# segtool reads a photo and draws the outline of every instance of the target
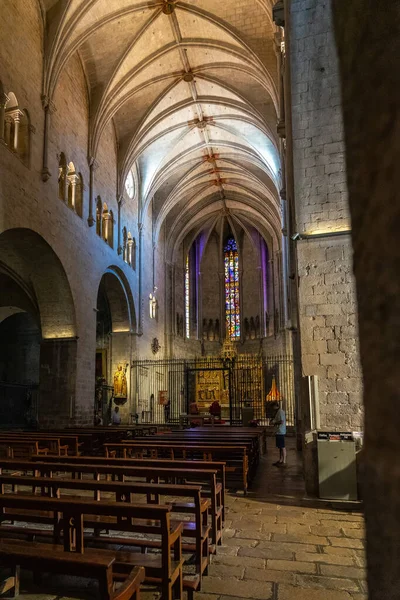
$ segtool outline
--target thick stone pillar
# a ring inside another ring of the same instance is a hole
[[[332,2],[341,76],[346,150],[347,181],[352,222],[352,236],[359,315],[360,351],[364,382],[365,428],[365,443],[363,455],[363,482],[367,535],[367,573],[370,600],[398,600],[400,592],[400,471],[399,463],[400,443],[400,372],[399,367],[400,345],[400,204],[399,200],[400,180],[400,68],[400,1],[376,2],[336,0]]]
[[[39,424],[41,428],[64,427],[73,421],[75,414],[75,404],[77,357],[77,339],[73,338],[43,340],[41,344],[40,353],[39,398]]]

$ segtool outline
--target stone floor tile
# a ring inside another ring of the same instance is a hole
[[[357,583],[351,579],[347,579],[334,577],[327,577],[316,575],[295,574],[295,584],[304,587],[309,587],[315,589],[325,589],[342,590],[352,592],[352,591],[359,592],[359,587]]]
[[[267,559],[267,569],[283,570],[292,572],[307,573],[316,573],[316,564],[307,562],[288,560],[283,560]]]
[[[314,562],[345,566],[355,566],[355,557],[338,555],[320,554],[300,552],[296,552],[296,560],[307,562]]]
[[[341,524],[337,524],[339,525],[325,526],[313,526],[313,524],[310,528],[313,535],[328,537],[329,536],[335,536],[340,537],[342,534]]]
[[[362,580],[366,579],[366,570],[359,567],[346,566],[336,565],[328,565],[320,564],[321,574],[334,577],[343,577]]]
[[[302,535],[309,535],[310,533],[310,525],[294,523],[288,523],[287,526],[287,533],[290,535],[294,534],[295,535],[299,534]]]
[[[352,548],[346,548],[338,546],[321,546],[322,552],[324,554],[347,556],[351,556],[356,558],[359,551]]]
[[[218,555],[227,556],[237,556],[240,546],[238,545],[223,545],[218,547],[217,551]]]
[[[286,535],[282,534],[273,534],[272,539],[273,541],[282,542],[292,542],[308,544],[317,545],[328,545],[329,543],[327,538],[320,536],[311,535],[289,534]]]
[[[261,531],[267,533],[275,533],[286,534],[287,532],[287,525],[282,523],[263,523]]]
[[[324,518],[320,522],[322,526],[337,526],[342,525],[342,527],[344,527],[348,529],[364,529],[364,522],[362,521],[352,522],[354,521],[343,521],[342,519],[338,520],[328,520]]]
[[[268,559],[272,559],[293,560],[293,552],[279,548],[281,547],[276,543],[275,548],[271,549],[261,548],[260,547],[254,548],[243,548],[239,549],[238,556],[251,557],[255,557]]]
[[[223,536],[223,546],[232,546],[247,547],[249,548],[257,546],[260,543],[258,542],[260,541],[249,538],[243,538],[233,537],[226,539],[224,533]]]
[[[360,539],[365,539],[366,535],[364,529],[354,529],[346,527],[342,529],[343,533],[346,537]]]
[[[343,538],[337,537],[329,537],[328,539],[331,545],[334,546],[338,546],[357,549],[363,549],[364,547],[363,541],[361,540],[354,539],[342,537]]]
[[[223,556],[219,554],[214,556],[212,560],[212,564],[220,564],[229,566],[244,567],[252,567],[261,569],[265,568],[266,563],[266,559],[248,557],[228,556]]]
[[[316,590],[308,588],[302,588],[298,586],[291,586],[284,584],[278,584],[278,592],[277,599],[280,600],[351,600],[351,597],[349,593],[345,591],[329,590]]]
[[[245,539],[258,540],[269,541],[271,538],[271,533],[265,532],[256,532],[244,530],[237,530],[234,538]]]
[[[228,539],[233,537],[235,535],[236,531],[235,529],[229,528],[227,528],[226,525],[223,532],[223,536],[224,542]]]
[[[273,551],[284,550],[290,552],[305,552],[310,553],[317,552],[319,548],[315,545],[307,544],[301,544],[293,542],[276,542],[270,541],[268,542],[260,541],[257,548],[269,550]]]
[[[282,583],[295,584],[295,574],[291,572],[287,571],[268,569],[263,570],[261,569],[256,569],[249,567],[245,569],[244,579],[273,582],[278,583]]]
[[[231,597],[244,598],[251,598],[255,600],[270,600],[272,597],[272,584],[268,582],[252,581],[247,580],[245,581],[230,579],[221,579],[213,577],[205,577],[203,580],[202,588],[205,592],[210,593],[222,594],[231,599]]]
[[[234,520],[232,523],[232,528],[238,530],[245,530],[248,532],[259,532],[261,531],[262,523],[259,521],[244,519],[240,519],[242,520]]]
[[[222,578],[229,577],[239,579],[243,579],[244,574],[245,570],[245,567],[231,566],[224,565],[218,564],[210,564],[208,571],[209,576]]]

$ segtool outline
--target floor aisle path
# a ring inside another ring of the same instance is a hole
[[[222,546],[213,560],[209,570],[209,576],[205,578],[202,592],[196,595],[196,600],[237,600],[245,598],[260,600],[366,600],[364,541],[364,524],[361,512],[331,509],[327,503],[306,501],[301,466],[301,456],[296,452],[293,439],[288,441],[288,465],[285,470],[271,465],[277,457],[273,439],[269,439],[269,453],[263,459],[253,488],[247,497],[231,495],[227,498],[228,511]]]

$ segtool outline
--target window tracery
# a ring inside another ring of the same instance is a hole
[[[130,170],[125,181],[125,189],[129,198],[132,199],[134,198],[134,191],[135,193],[134,185],[134,181],[132,173]]]
[[[225,284],[225,308],[226,330],[226,337],[229,339],[236,339],[240,338],[240,308],[239,277],[239,259],[236,240],[231,236],[227,241],[224,250]]]

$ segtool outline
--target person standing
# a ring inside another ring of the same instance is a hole
[[[111,417],[111,424],[114,425],[120,425],[121,423],[121,416],[119,413],[119,408],[120,407],[116,406],[113,411]]]
[[[279,450],[279,460],[272,464],[278,467],[286,467],[287,461],[286,463],[287,454],[285,445],[286,427],[286,415],[279,402],[276,402],[275,405],[276,409],[276,413],[273,422],[276,428],[276,446]]]

